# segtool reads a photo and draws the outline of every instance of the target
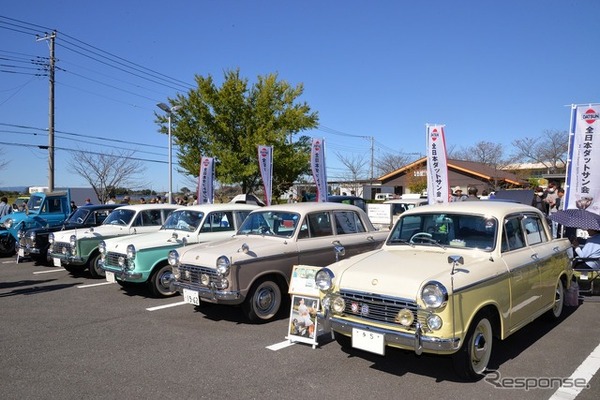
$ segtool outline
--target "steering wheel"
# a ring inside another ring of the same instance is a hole
[[[410,238],[409,242],[411,243],[415,243],[415,239],[419,241],[419,243],[429,242],[433,242],[434,240],[432,234],[425,232],[419,232],[415,234]]]
[[[272,230],[271,229],[268,225],[262,225],[264,226],[260,226],[259,231],[262,234],[269,234],[267,235],[273,234]]]

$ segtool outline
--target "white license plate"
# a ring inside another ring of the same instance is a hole
[[[370,331],[353,328],[352,331],[352,347],[380,355],[384,355],[385,353],[384,335]]]
[[[107,282],[115,283],[116,281],[114,272],[109,271],[105,271],[106,279]]]
[[[20,257],[24,257],[25,253],[24,255],[24,250],[23,248],[19,248],[18,252],[18,256]]]
[[[198,306],[200,305],[199,295],[197,291],[192,290],[183,288],[183,293],[184,301],[187,303],[192,304]]]
[[[61,259],[59,258],[53,258],[53,264],[55,267],[59,267],[63,266],[61,264]]]

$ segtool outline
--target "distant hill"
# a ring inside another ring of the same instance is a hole
[[[0,187],[0,191],[6,191],[23,193],[27,193],[28,191],[29,186],[16,186],[12,187]]]

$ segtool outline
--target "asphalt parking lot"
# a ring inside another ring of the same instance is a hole
[[[496,372],[475,383],[460,382],[454,374],[449,358],[426,356],[418,357],[409,352],[391,350],[383,357],[352,350],[343,350],[326,335],[320,337],[317,348],[301,343],[289,345],[286,336],[289,322],[287,317],[262,325],[247,324],[238,308],[203,304],[198,308],[182,302],[182,298],[152,299],[143,291],[127,292],[117,284],[92,279],[87,275],[73,276],[63,269],[5,258],[0,260],[0,394],[3,399],[114,399],[133,398],[160,399],[236,398],[241,399],[304,399],[315,397],[350,399],[442,398],[481,399],[503,399],[507,398],[550,399],[558,387],[524,389],[516,386],[526,377],[556,378],[565,383],[577,371],[589,371],[589,365],[600,363],[600,297],[585,300],[579,307],[568,308],[564,319],[558,325],[540,319],[503,342],[496,342],[490,368]],[[600,372],[585,380],[589,387],[578,392],[577,399],[600,399]],[[537,379],[536,383],[547,387],[548,380]],[[497,388],[499,380],[511,388]]]

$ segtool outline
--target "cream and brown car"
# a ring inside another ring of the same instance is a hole
[[[344,346],[384,355],[387,346],[413,351],[417,354],[428,353],[452,356],[456,370],[463,378],[477,379],[485,373],[491,355],[493,338],[504,339],[543,314],[555,319],[561,318],[565,292],[570,285],[571,275],[567,250],[570,246],[568,239],[552,239],[545,216],[531,206],[495,201],[480,201],[421,206],[404,212],[392,230],[382,248],[340,261],[318,271],[314,280],[323,297],[321,316],[329,325],[337,341]]]
[[[228,240],[195,245],[171,251],[169,257],[175,279],[173,287],[182,293],[186,302],[200,306],[200,301],[214,303],[241,305],[250,321],[263,322],[272,319],[281,308],[283,295],[287,293],[293,265],[304,264],[323,266],[331,264],[338,257],[348,257],[372,250],[381,246],[388,233],[376,231],[364,211],[356,206],[331,202],[325,203],[308,202],[264,207],[251,212],[235,235]]]

